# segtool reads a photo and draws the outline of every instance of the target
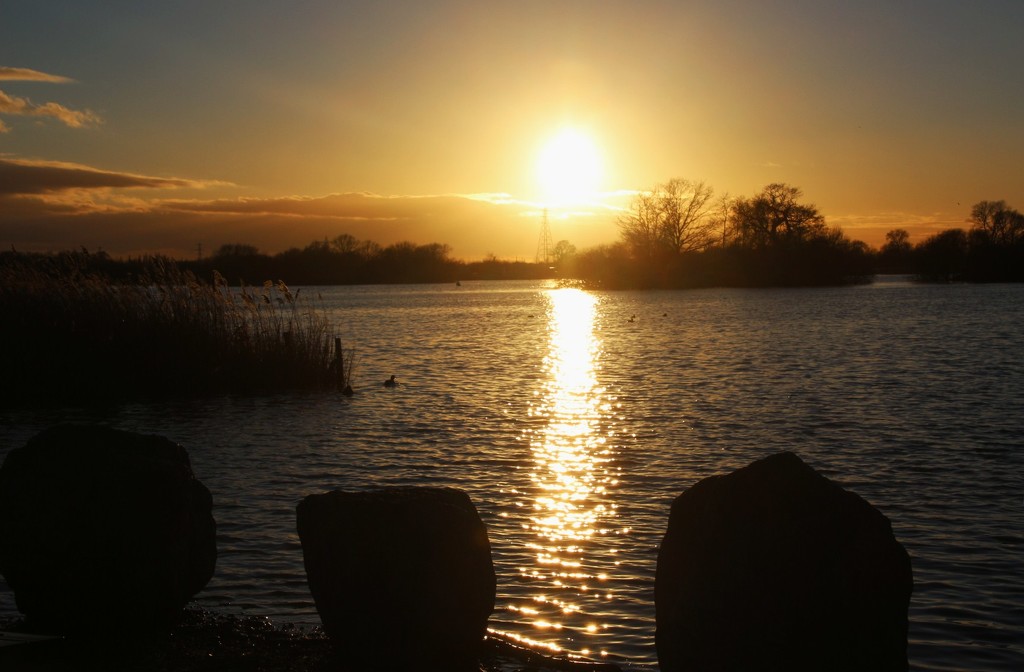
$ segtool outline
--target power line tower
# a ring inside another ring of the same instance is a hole
[[[535,261],[538,263],[551,264],[553,260],[554,247],[548,220],[548,212],[545,207]]]

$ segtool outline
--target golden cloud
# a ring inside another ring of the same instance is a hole
[[[874,247],[880,247],[885,241],[885,234],[895,229],[904,229],[910,232],[912,242],[919,242],[931,235],[952,228],[962,228],[966,226],[964,216],[945,212],[917,213],[891,211],[871,214],[828,214],[827,219],[830,224],[840,226],[849,238],[863,241]]]
[[[345,234],[384,245],[407,241],[418,244],[441,243],[450,245],[458,258],[475,259],[492,253],[502,258],[532,260],[537,248],[541,211],[534,205],[513,199],[506,194],[453,194],[388,196],[358,192],[309,197],[182,199],[159,198],[140,190],[194,188],[220,184],[102,170],[73,163],[23,160],[0,156],[0,245],[30,251],[101,248],[116,256],[162,253],[178,258],[194,257],[198,244],[209,251],[227,243],[251,244],[268,254]],[[551,221],[556,239],[566,238],[579,247],[607,242],[617,234],[613,218],[590,217]]]
[[[56,103],[50,102],[39,105],[32,104],[28,99],[11,96],[0,90],[0,114],[5,114],[23,116],[30,116],[51,117],[60,121],[69,127],[78,128],[91,124],[97,124],[101,122],[100,118],[89,110],[80,111],[71,109]]]
[[[54,102],[39,104],[32,103],[29,99],[10,95],[0,89],[0,115],[47,117],[53,118],[72,128],[79,128],[89,125],[102,123],[100,117],[88,110],[75,110]],[[68,78],[25,68],[0,66],[0,81],[33,81],[53,83],[66,83],[74,81]],[[0,121],[0,133],[10,132],[9,126]]]

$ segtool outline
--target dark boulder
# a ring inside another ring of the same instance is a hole
[[[332,492],[306,497],[297,507],[297,524],[309,586],[325,629],[345,660],[352,662],[354,669],[437,670],[475,669],[495,599],[496,581],[486,529],[469,497],[459,489],[425,488],[388,488],[364,492]]]
[[[655,594],[657,624],[656,643],[662,672],[775,670],[791,672],[829,670],[833,672],[907,670],[907,611],[913,584],[909,555],[893,535],[888,519],[866,501],[817,473],[793,454],[785,451],[728,474],[704,479],[678,497],[672,505],[668,528],[658,556]]]
[[[0,471],[0,569],[30,627],[73,635],[97,631],[161,629],[172,625],[188,601],[211,579],[216,561],[215,529],[210,492],[194,477],[186,449],[163,437],[142,435],[103,427],[63,425],[43,432],[8,454]]]

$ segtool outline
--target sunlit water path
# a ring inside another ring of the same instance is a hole
[[[921,670],[1024,670],[1024,286],[923,286],[889,280],[867,287],[799,290],[711,290],[688,292],[586,292],[527,282],[320,289],[323,305],[334,314],[344,341],[356,349],[356,396],[298,395],[44,412],[0,411],[0,455],[56,421],[102,421],[121,428],[165,435],[189,448],[196,473],[213,492],[219,549],[218,572],[198,601],[205,606],[303,624],[319,622],[307,589],[295,526],[295,504],[307,493],[388,485],[452,485],[469,491],[489,529],[500,591],[490,627],[565,654],[613,661],[633,669],[655,669],[653,587],[655,563],[671,500],[694,482],[780,450],[794,450],[820,471],[862,495],[885,513],[912,556],[916,583],[911,608],[911,666]],[[0,615],[14,613],[13,596],[0,583]],[[380,384],[393,373],[402,384],[394,390]]]

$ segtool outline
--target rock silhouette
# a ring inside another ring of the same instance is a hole
[[[352,661],[354,669],[385,669],[476,670],[488,618],[494,607],[496,582],[486,529],[468,495],[456,489],[423,487],[417,488],[389,488],[364,492],[332,492],[306,497],[297,507],[297,523],[310,589],[325,629],[346,661]]]
[[[655,588],[658,654],[661,672],[765,670],[849,672],[907,670],[907,612],[913,581],[909,556],[894,537],[888,520],[866,501],[817,473],[792,453],[786,452],[763,459],[727,475],[702,479],[673,502],[667,531],[659,553]]]
[[[163,437],[149,436],[102,427],[64,425],[43,432],[8,454],[0,471],[0,568],[28,624],[36,629],[72,634],[114,629],[131,630],[166,628],[173,624],[188,601],[208,583],[216,562],[215,526],[210,491],[194,477],[186,449]]]

